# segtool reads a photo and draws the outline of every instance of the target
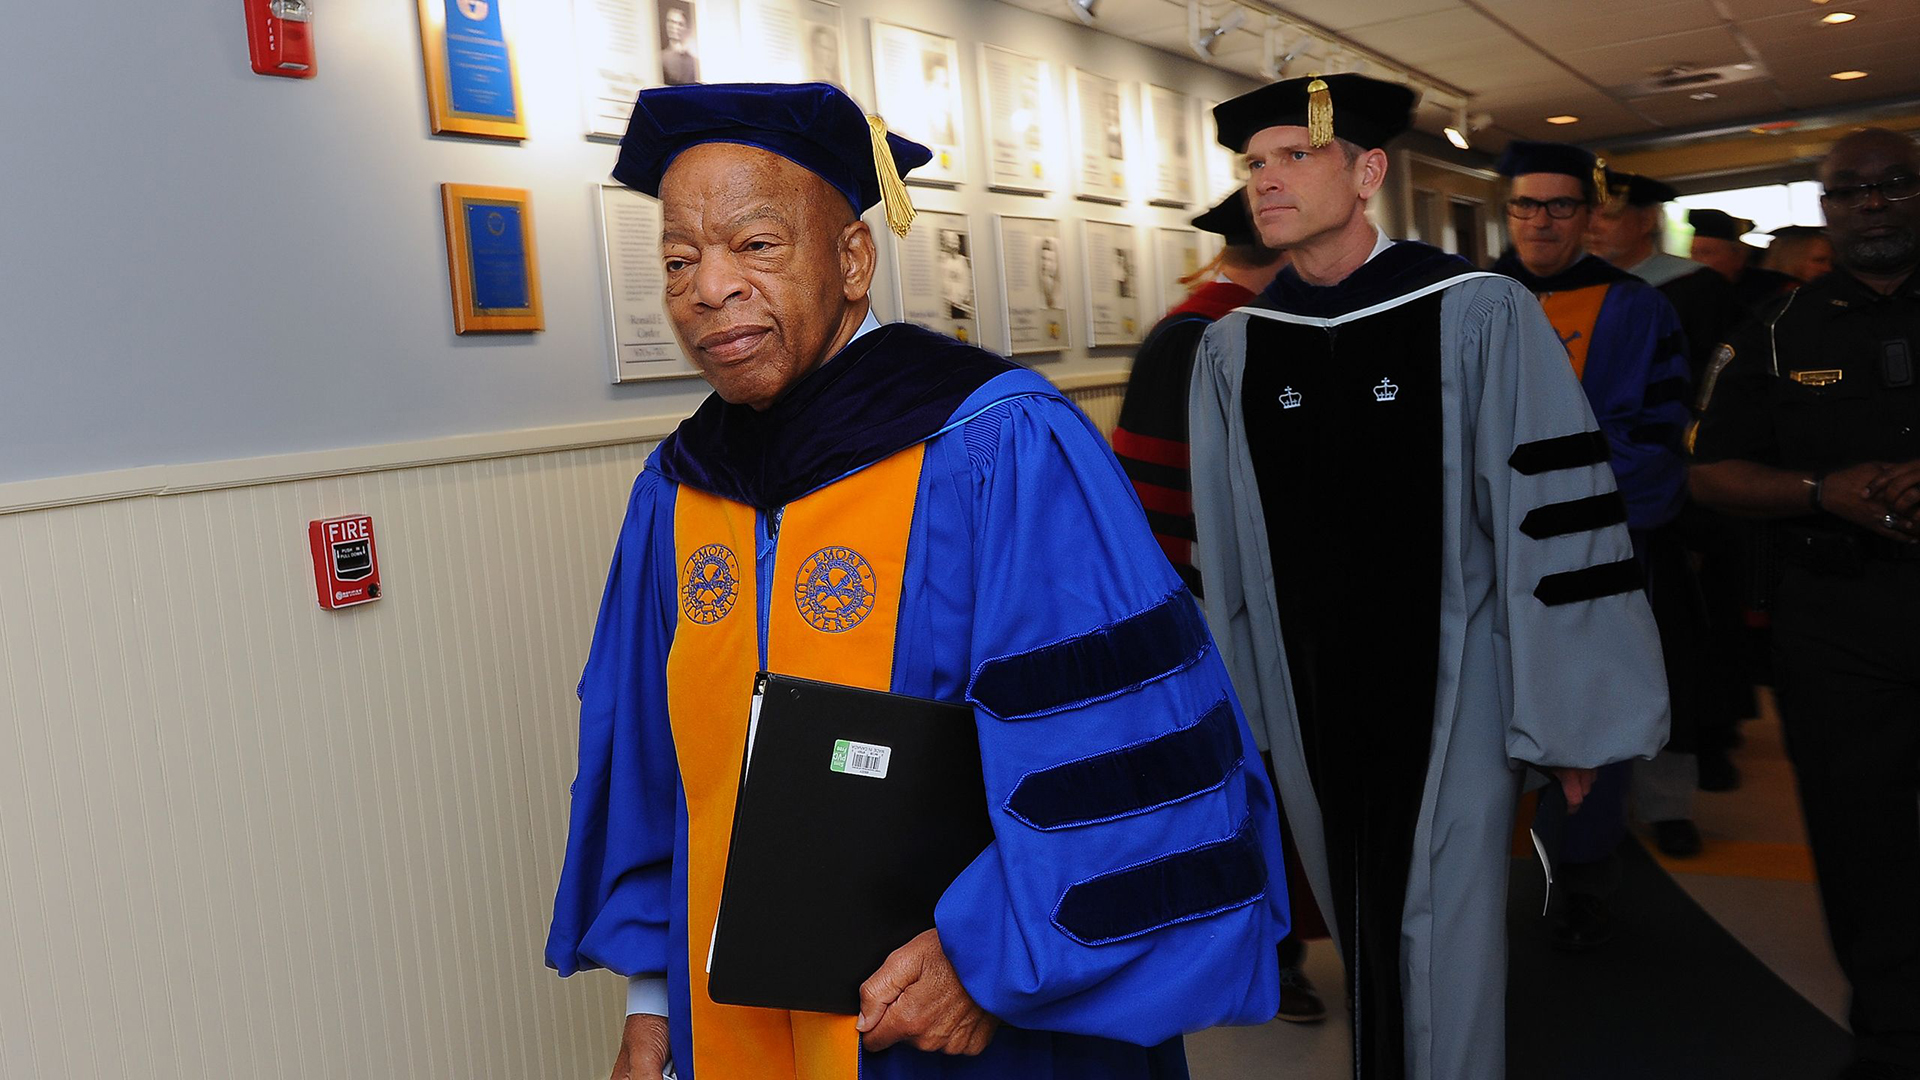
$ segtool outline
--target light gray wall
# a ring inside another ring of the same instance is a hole
[[[0,185],[7,221],[0,233],[0,286],[10,323],[0,334],[0,482],[150,465],[256,456],[690,411],[706,388],[696,381],[611,386],[592,186],[607,175],[614,148],[583,139],[570,9],[565,0],[518,0],[510,10],[531,137],[522,145],[428,136],[416,13],[402,0],[319,0],[316,80],[260,78],[249,71],[241,5],[230,1],[135,8],[79,3],[31,4],[12,14],[0,56]],[[870,91],[869,15],[961,39],[975,182],[956,192],[915,191],[926,208],[969,212],[980,248],[988,251],[992,212],[1131,220],[1142,226],[1183,224],[1193,210],[1093,207],[1061,195],[1045,200],[985,192],[975,43],[993,42],[1126,80],[1152,80],[1216,100],[1249,88],[1243,79],[989,0],[850,0],[844,6],[855,90]],[[533,191],[547,330],[541,334],[461,337],[452,334],[438,186],[443,181],[522,187]],[[751,71],[751,59],[729,48],[735,0],[712,0],[702,27],[707,64]],[[1053,375],[1113,370],[1126,351],[1075,349],[1036,365]],[[883,315],[895,312],[888,268],[877,301]],[[999,285],[985,259],[978,284],[984,301]]]

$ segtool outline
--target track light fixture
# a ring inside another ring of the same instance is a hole
[[[1082,23],[1088,26],[1094,26],[1096,18],[1096,8],[1101,0],[1067,0],[1067,6]]]
[[[1189,46],[1202,61],[1213,62],[1213,50],[1221,38],[1244,25],[1249,14],[1245,8],[1234,5],[1227,14],[1216,23],[1212,22],[1210,14],[1198,0],[1188,0],[1188,14]]]

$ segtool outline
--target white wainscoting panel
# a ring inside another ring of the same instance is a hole
[[[622,983],[601,972],[558,981],[541,957],[563,841],[577,739],[575,689],[630,485],[650,446],[623,444],[73,505],[0,515],[0,1079],[142,1076],[143,1080],[577,1079],[604,1076],[617,1042]],[[335,613],[316,606],[305,524],[350,512],[373,515],[384,589],[379,602]],[[1072,394],[1106,432],[1117,418],[1118,388],[1084,387]]]

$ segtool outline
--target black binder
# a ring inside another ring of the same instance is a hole
[[[759,677],[720,907],[708,964],[710,996],[716,1003],[842,1014],[858,1013],[860,987],[894,950],[934,925],[934,906],[947,887],[992,840],[972,709],[967,706],[762,673]]]

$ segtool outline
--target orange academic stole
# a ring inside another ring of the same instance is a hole
[[[857,1080],[858,1040],[853,1017],[726,1006],[712,1002],[707,991],[706,961],[724,879],[754,676],[759,668],[755,511],[751,508],[682,486],[677,496],[674,532],[681,608],[668,663],[669,709],[688,812],[687,918],[694,1068],[701,1080]],[[768,606],[768,670],[878,690],[889,689],[907,545],[925,447],[917,445],[788,505],[780,525]]]
[[[1569,290],[1541,294],[1540,301],[1547,316],[1566,349],[1577,378],[1582,377],[1597,320],[1611,285],[1602,284]]]

